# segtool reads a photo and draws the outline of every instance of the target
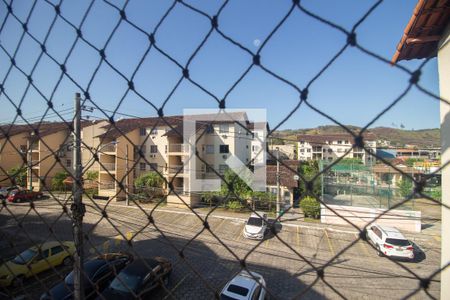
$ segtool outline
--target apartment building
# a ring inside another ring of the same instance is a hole
[[[12,168],[23,167],[27,169],[26,183],[26,187],[35,190],[50,189],[52,186],[52,178],[58,173],[64,171],[72,172],[73,166],[73,138],[68,123],[62,122],[43,122],[45,123],[26,125],[6,125],[2,126],[0,136],[0,175],[1,181],[0,185],[8,185],[13,184],[8,175],[8,171]],[[96,132],[99,122],[81,122],[82,135],[89,137],[89,132]],[[90,143],[90,137],[83,140],[82,153],[85,168],[90,166],[86,163],[93,157],[88,155],[88,149],[94,145]],[[94,129],[90,128],[92,125]]]
[[[343,156],[350,158],[357,158],[362,160],[364,164],[375,164],[375,158],[368,154],[361,148],[353,148],[353,137],[349,134],[318,134],[316,135],[300,135],[297,137],[298,141],[298,160],[324,160],[333,161]],[[365,148],[372,153],[376,153],[377,144],[374,134],[367,133],[363,135]]]
[[[255,128],[254,124],[248,121],[246,113],[232,113],[225,116],[200,115],[187,117],[177,116],[131,119],[124,119],[117,122],[114,126],[96,138],[100,138],[99,170],[100,178],[99,195],[121,199],[126,197],[124,186],[133,187],[134,179],[147,172],[157,170],[167,181],[171,183],[178,196],[172,193],[166,198],[169,205],[184,205],[182,201],[194,207],[200,199],[198,191],[192,188],[194,179],[213,179],[218,178],[217,173],[222,174],[228,169],[227,159],[233,156],[239,159],[244,164],[250,163],[252,156],[252,137],[251,130]],[[193,122],[195,136],[185,136],[185,122]]]

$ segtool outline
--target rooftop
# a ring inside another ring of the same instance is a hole
[[[449,23],[450,17],[450,0],[419,0],[409,21],[404,30],[403,36],[397,46],[396,50],[390,63],[394,64],[401,60],[405,60],[427,58],[436,56],[439,40],[440,40],[445,29]]]

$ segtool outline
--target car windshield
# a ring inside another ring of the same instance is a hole
[[[13,260],[14,263],[19,264],[25,264],[29,262],[36,256],[37,252],[33,250],[29,249],[28,249],[24,251],[20,254],[21,255],[16,256]]]
[[[140,284],[141,284],[142,278],[141,276],[132,274],[127,274],[126,272],[122,272],[111,282],[110,287],[112,289],[124,292],[129,293],[131,290],[136,292]]]
[[[252,217],[248,219],[247,225],[256,226],[261,227],[263,222],[261,218],[253,217]]]
[[[394,239],[388,238],[387,240],[386,238],[386,243],[396,246],[409,246],[410,244],[408,240],[402,239]]]
[[[249,290],[247,288],[240,286],[232,284],[230,284],[227,290],[228,291],[235,294],[240,295],[245,297],[249,292]]]

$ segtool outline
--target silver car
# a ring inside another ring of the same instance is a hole
[[[243,235],[245,238],[262,240],[263,239],[267,229],[268,219],[267,214],[263,212],[255,212],[257,213],[252,213],[248,220],[247,220],[243,230]]]

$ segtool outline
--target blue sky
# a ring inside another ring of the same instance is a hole
[[[350,47],[338,59],[330,68],[310,86],[308,99],[311,104],[345,124],[365,126],[406,88],[409,78],[407,74]],[[287,20],[263,48],[260,55],[262,64],[275,73],[303,88],[346,42],[345,35],[295,9]],[[255,53],[270,32],[289,10],[292,2],[288,0],[276,0],[244,1],[230,0],[219,16],[219,29]],[[220,99],[252,62],[251,56],[213,32],[203,47],[191,62],[189,68],[190,77]],[[271,127],[277,125],[300,101],[297,91],[254,66],[247,75],[228,96],[226,102],[228,108],[266,108]],[[397,1],[384,1],[356,31],[358,44],[390,60],[416,3],[411,0]],[[155,35],[156,45],[184,66],[211,27],[209,20],[177,3]],[[182,72],[175,64],[152,48],[133,79],[137,92],[157,107],[161,107],[180,77]],[[402,101],[382,117],[374,126],[404,126],[408,129],[434,128],[439,126],[439,102],[413,89]],[[122,21],[105,49],[107,60],[128,79],[132,76],[149,45],[148,37]],[[53,101],[55,108],[65,117],[70,117],[74,94],[80,90],[65,75],[53,93],[61,74],[59,66],[44,54],[32,73],[33,82],[42,94]],[[8,56],[0,48],[0,79],[10,99],[21,108],[27,118],[36,120],[45,112],[46,102],[33,87],[24,95],[28,79],[14,68],[5,79],[10,63]],[[358,19],[373,5],[375,1],[347,0],[340,1],[310,0],[301,2],[308,10],[349,30]],[[97,48],[102,49],[120,18],[118,11],[103,1],[94,2],[81,28],[84,38]],[[114,110],[127,89],[127,82],[104,62],[89,86],[89,92],[96,105],[108,111]],[[98,52],[79,39],[66,63],[67,73],[85,90],[100,60]],[[188,81],[184,79],[164,107],[165,115],[180,114],[184,108],[216,108],[218,102]],[[173,1],[131,0],[125,9],[128,20],[146,32],[151,32]],[[58,17],[45,43],[48,52],[59,64],[64,61],[76,37],[75,30]],[[28,23],[29,33],[42,43],[55,16],[54,8],[44,1],[37,1]],[[304,128],[333,123],[305,106],[301,106],[281,128]],[[16,64],[29,75],[40,53],[40,46],[26,34],[16,54]],[[0,34],[0,45],[11,55],[15,53],[23,28],[9,15]],[[126,95],[117,112],[139,116],[155,116],[156,110],[132,92]],[[60,13],[78,27],[91,1],[63,1]],[[438,95],[438,79],[436,59],[432,59],[423,70],[421,84]],[[186,2],[211,16],[216,14],[223,1],[202,0]],[[3,93],[0,97],[0,122],[9,122],[15,117],[15,109]],[[24,23],[29,13],[32,1],[13,1],[13,13]],[[419,65],[420,60],[400,63],[413,71]],[[0,5],[0,22],[5,21],[6,7],[3,1]],[[104,116],[98,109],[83,115]],[[124,1],[110,1],[121,8]],[[54,113],[46,116],[47,120],[56,120]]]

